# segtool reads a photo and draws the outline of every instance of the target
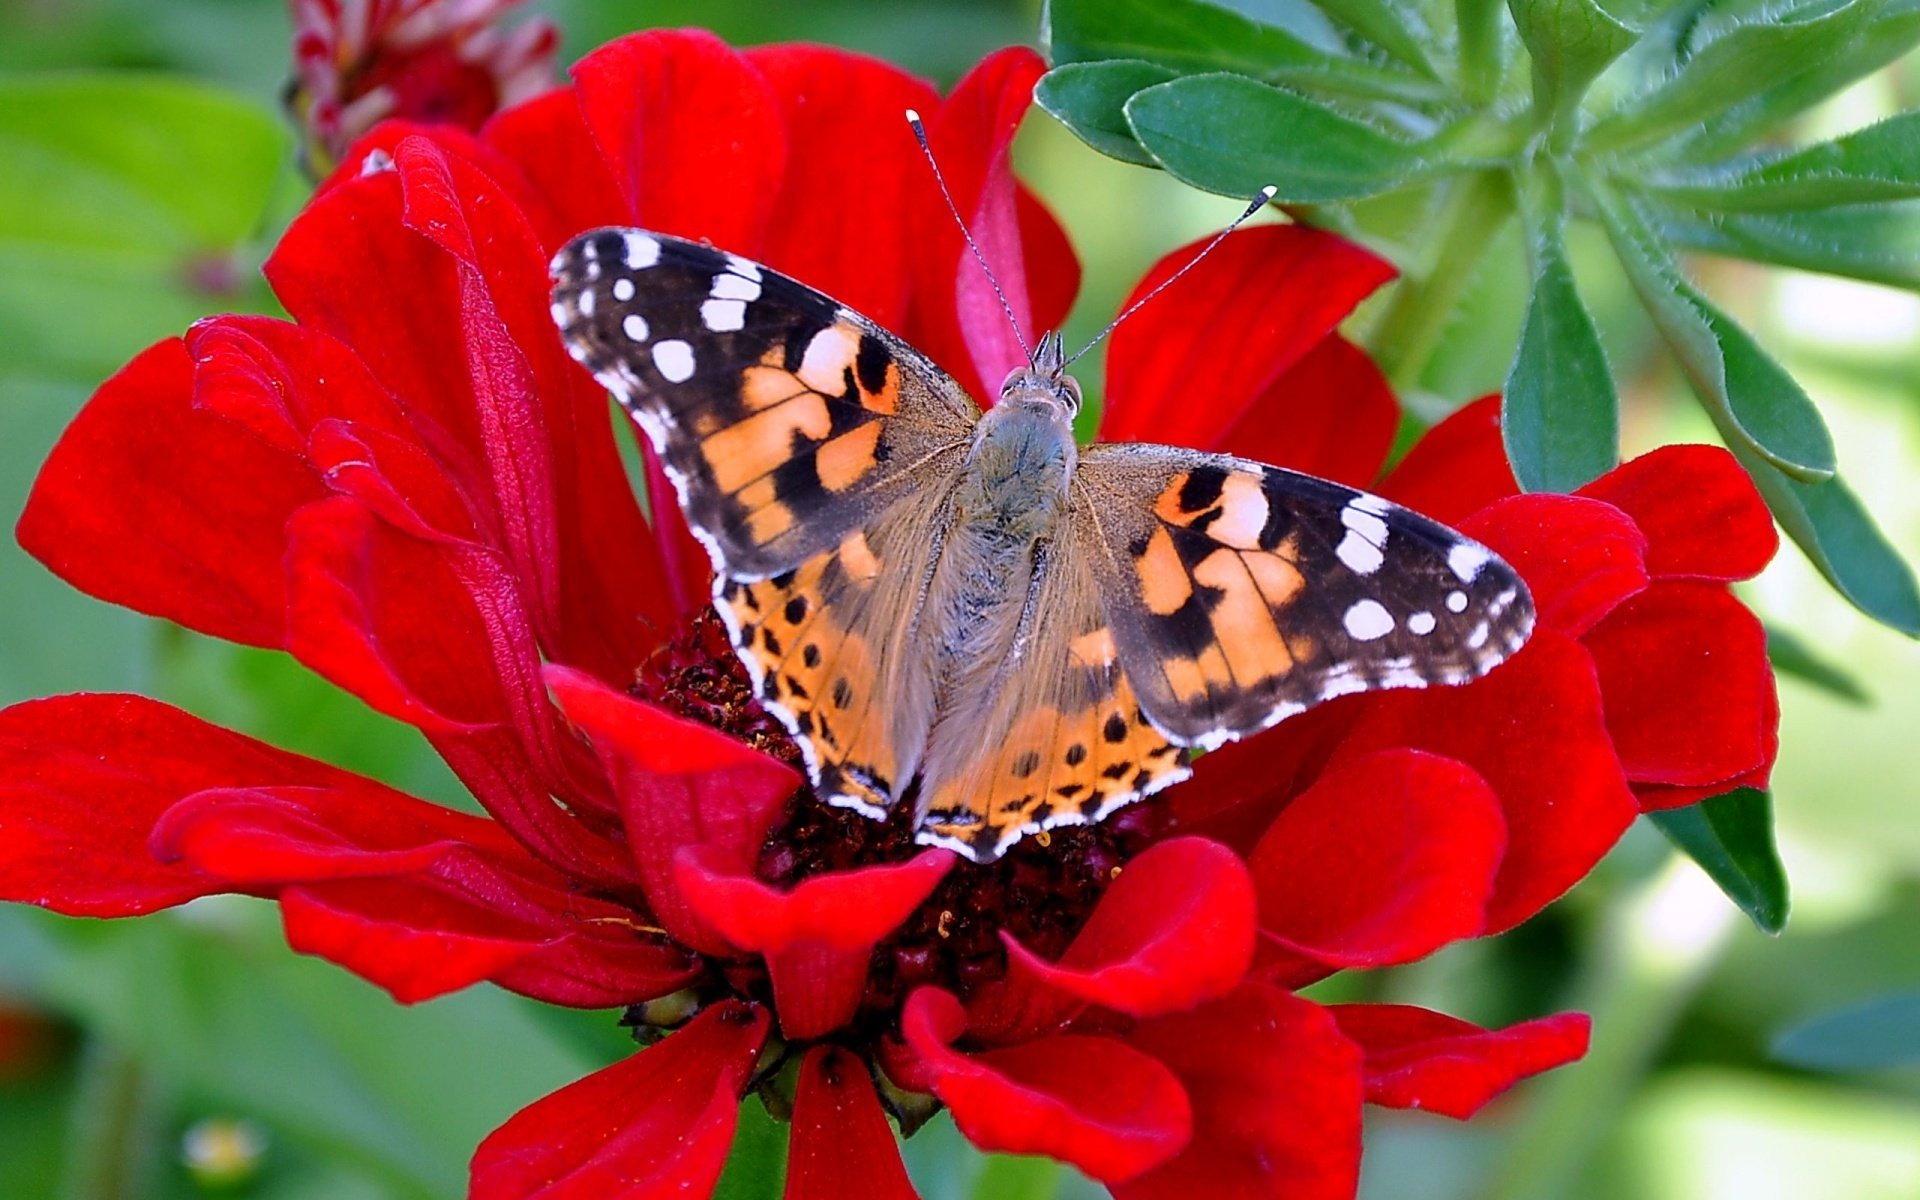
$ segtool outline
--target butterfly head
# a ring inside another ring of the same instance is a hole
[[[1070,424],[1081,407],[1081,393],[1077,381],[1065,372],[1063,347],[1060,334],[1052,332],[1043,336],[1035,350],[1030,363],[1011,372],[1003,383],[997,407],[1030,409],[1053,415]]]

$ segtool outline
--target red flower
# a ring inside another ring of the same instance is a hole
[[[449,123],[473,131],[498,110],[532,97],[551,86],[558,31],[550,21],[537,18],[505,30],[499,19],[522,0],[290,0],[295,29],[295,75],[287,99],[306,133],[308,158],[318,172],[330,169],[350,144],[383,119]]]
[[[1199,762],[1198,780],[1100,826],[1055,831],[982,868],[912,844],[909,829],[818,805],[803,789],[794,748],[755,703],[705,602],[704,562],[656,482],[651,524],[626,487],[603,394],[567,360],[545,312],[547,254],[581,228],[620,221],[708,239],[820,285],[926,347],[975,388],[1008,365],[1008,332],[939,204],[899,111],[919,107],[957,198],[1032,328],[1056,325],[1078,281],[1062,231],[1012,177],[1006,155],[1041,64],[1024,50],[992,56],[944,99],[888,66],[837,52],[792,46],[738,53],[699,33],[650,33],[618,41],[578,65],[575,86],[498,114],[476,135],[390,123],[371,134],[289,230],[267,273],[293,321],[218,317],[144,353],[99,391],[54,450],[19,526],[22,544],[76,587],[215,636],[280,649],[428,737],[490,815],[459,815],[131,695],[54,697],[0,712],[0,896],[86,916],[132,915],[223,890],[276,898],[291,941],[414,1001],[485,980],[558,1005],[626,1008],[651,1047],[528,1107],[478,1148],[470,1194],[483,1200],[707,1193],[721,1172],[742,1095],[755,1089],[793,1119],[789,1197],[911,1196],[885,1113],[909,1128],[938,1100],[983,1148],[1054,1155],[1131,1196],[1353,1196],[1363,1100],[1466,1116],[1516,1080],[1584,1052],[1585,1018],[1563,1015],[1493,1032],[1417,1008],[1316,1006],[1286,989],[1335,969],[1393,964],[1523,919],[1584,874],[1636,811],[1631,784],[1659,803],[1765,771],[1771,758],[1772,682],[1722,581],[1754,570],[1773,548],[1763,509],[1715,451],[1684,447],[1630,463],[1579,497],[1515,497],[1483,406],[1440,426],[1386,481],[1395,493],[1486,538],[1528,572],[1546,628],[1515,662],[1465,690],[1342,700]],[[1249,229],[1114,337],[1108,433],[1223,445],[1355,480],[1376,472],[1398,413],[1378,374],[1332,328],[1388,271],[1329,235],[1276,226]],[[1672,738],[1662,705],[1715,706],[1711,738]]]

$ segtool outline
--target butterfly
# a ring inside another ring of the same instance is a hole
[[[984,413],[952,378],[906,342],[819,292],[759,264],[699,243],[627,227],[580,235],[552,260],[552,314],[572,355],[606,385],[647,434],[716,570],[714,603],[763,703],[792,731],[819,797],[879,819],[911,804],[916,838],[988,863],[1025,835],[1096,820],[1189,776],[1187,747],[1210,749],[1345,693],[1470,681],[1514,654],[1532,631],[1532,600],[1517,573],[1483,546],[1425,517],[1348,486],[1234,457],[1151,444],[1076,445],[1071,426],[1082,397],[1052,333]]]

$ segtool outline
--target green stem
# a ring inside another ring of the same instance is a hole
[[[1416,388],[1490,245],[1512,217],[1512,191],[1501,172],[1481,171],[1455,182],[1437,223],[1438,254],[1424,276],[1401,280],[1367,339],[1370,352],[1396,389],[1403,392]]]
[[[1504,70],[1502,37],[1502,20],[1506,6],[1499,0],[1455,0],[1455,12],[1458,31],[1459,84],[1463,93],[1472,102],[1483,104],[1491,100],[1498,89]]]
[[[135,1057],[96,1038],[88,1047],[80,1069],[80,1085],[74,1097],[72,1136],[60,1200],[132,1200],[145,1194],[152,1150],[150,1121],[153,1096],[144,1068]]]
[[[1698,868],[1676,855],[1650,880],[1627,895],[1596,929],[1576,1005],[1593,1015],[1593,1047],[1585,1059],[1536,1084],[1532,1106],[1511,1137],[1497,1173],[1481,1200],[1554,1200],[1568,1193],[1626,1110],[1637,1085],[1720,954],[1738,917]]]

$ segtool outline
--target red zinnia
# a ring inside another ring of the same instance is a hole
[[[227,890],[277,898],[290,940],[414,1001],[485,979],[553,1004],[626,1008],[651,1047],[529,1106],[475,1154],[472,1195],[493,1199],[707,1194],[722,1168],[742,1095],[757,1088],[793,1119],[788,1196],[911,1196],[885,1113],[910,1126],[940,1102],[979,1146],[1063,1158],[1127,1196],[1352,1197],[1363,1100],[1465,1117],[1515,1080],[1583,1053],[1585,1018],[1560,1015],[1493,1032],[1419,1008],[1315,1005],[1287,989],[1337,969],[1395,964],[1526,918],[1584,874],[1644,802],[1675,803],[1764,774],[1772,759],[1773,693],[1753,620],[1723,586],[1758,569],[1775,545],[1760,501],[1718,450],[1673,448],[1630,463],[1576,497],[1513,496],[1487,406],[1474,406],[1429,434],[1382,486],[1495,546],[1526,574],[1544,616],[1534,644],[1490,678],[1462,689],[1345,699],[1200,761],[1195,780],[1102,826],[1053,832],[982,868],[912,844],[907,830],[818,805],[704,609],[706,564],[657,486],[649,521],[626,488],[603,393],[567,359],[545,311],[548,254],[584,227],[622,222],[710,240],[818,285],[927,349],[979,393],[1009,365],[1009,334],[936,197],[899,111],[919,107],[959,203],[1031,327],[1057,325],[1078,283],[1062,231],[1010,174],[1007,151],[1041,64],[1024,50],[990,57],[945,99],[888,66],[835,51],[788,46],[738,53],[699,33],[644,33],[581,62],[574,87],[500,113],[476,135],[390,124],[374,131],[289,230],[267,273],[293,321],[218,317],[144,353],[98,392],[52,454],[19,528],[25,546],[79,588],[222,638],[279,648],[427,736],[492,817],[460,815],[134,696],[66,696],[0,713],[0,895],[80,915],[129,916]],[[1114,337],[1107,434],[1228,447],[1358,483],[1377,472],[1398,414],[1390,392],[1334,325],[1390,272],[1367,253],[1323,233],[1271,225],[1247,230]]]

